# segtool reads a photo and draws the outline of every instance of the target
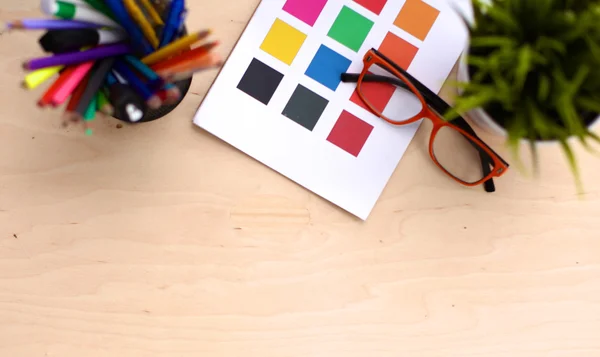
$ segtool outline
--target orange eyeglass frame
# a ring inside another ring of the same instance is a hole
[[[509,165],[483,141],[455,125],[441,118],[441,115],[433,111],[420,92],[430,90],[411,76],[396,64],[375,49],[371,49],[365,55],[363,59],[364,66],[357,83],[357,93],[361,99],[373,113],[392,125],[404,125],[413,123],[422,119],[426,118],[432,121],[433,125],[429,143],[429,153],[431,158],[438,167],[449,176],[460,184],[471,187],[479,185],[488,180],[493,178],[502,176],[508,169]],[[422,104],[422,109],[418,114],[407,120],[397,121],[390,119],[377,109],[365,98],[361,87],[363,83],[363,79],[365,75],[369,74],[369,70],[372,65],[379,65],[390,73],[396,76],[404,82],[417,97]],[[458,132],[474,144],[478,150],[483,150],[488,156],[493,167],[489,173],[481,179],[472,183],[459,179],[448,171],[440,164],[435,156],[433,144],[437,133],[444,127],[449,127]],[[415,85],[415,83],[419,84],[420,90]],[[429,95],[435,95],[432,91]]]

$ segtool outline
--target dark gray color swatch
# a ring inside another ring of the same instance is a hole
[[[311,131],[313,130],[320,118],[329,102],[329,101],[301,85],[298,85],[282,114],[302,126]]]
[[[253,59],[243,77],[239,83],[237,88],[264,104],[267,105],[271,99],[279,85],[284,75],[280,73],[257,59]]]

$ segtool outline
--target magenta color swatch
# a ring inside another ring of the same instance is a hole
[[[317,20],[328,0],[287,0],[283,8],[283,10],[302,21],[311,26],[313,26]]]

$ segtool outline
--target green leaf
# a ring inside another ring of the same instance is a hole
[[[532,52],[529,46],[527,45],[522,47],[519,52],[517,65],[515,73],[515,90],[520,92],[524,85],[528,74],[532,66]]]
[[[558,40],[550,38],[546,36],[541,36],[539,39],[538,37],[535,47],[537,51],[544,52],[545,50],[549,50],[554,51],[563,56],[566,52],[566,45]]]
[[[595,113],[600,113],[600,101],[585,97],[577,97],[575,100],[577,104],[577,108],[578,107],[586,111],[589,111]]]
[[[470,47],[514,47],[516,44],[515,40],[511,38],[496,36],[486,36],[480,37],[472,38],[470,42]]]
[[[577,163],[577,161],[573,152],[567,141],[564,139],[559,141],[561,145],[564,153],[566,157],[571,170],[574,176],[576,182],[576,186],[578,190],[578,192],[582,192],[582,185],[580,179],[579,169]]]
[[[487,15],[493,20],[501,27],[505,28],[507,32],[514,32],[519,33],[522,28],[515,20],[505,8],[498,6],[492,6],[487,9]]]
[[[543,102],[547,100],[550,92],[550,81],[548,77],[548,76],[542,74],[539,78],[538,89],[538,93],[537,97],[540,102]]]

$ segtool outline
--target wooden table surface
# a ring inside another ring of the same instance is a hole
[[[559,147],[543,147],[539,178],[514,170],[498,181],[496,194],[461,187],[441,174],[426,155],[426,134],[419,132],[368,221],[362,222],[193,126],[190,121],[216,73],[197,76],[186,100],[169,118],[154,123],[118,129],[114,120],[96,120],[96,134],[86,138],[79,129],[61,129],[58,111],[42,111],[33,106],[41,90],[31,94],[19,88],[21,60],[41,54],[35,42],[40,33],[14,33],[0,35],[1,89],[0,116],[0,356],[41,356],[80,357],[108,356],[371,357],[432,356],[591,357],[600,355],[600,158],[577,149],[586,195],[579,197]],[[220,50],[227,56],[259,1],[222,0],[218,2],[190,0],[190,29],[212,27],[223,43]],[[0,21],[38,15],[38,0],[1,1]],[[495,148],[509,158],[501,140],[487,137]]]

